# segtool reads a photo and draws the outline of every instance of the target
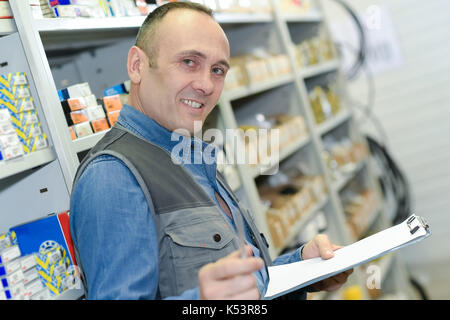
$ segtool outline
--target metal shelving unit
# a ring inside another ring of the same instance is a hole
[[[51,148],[47,148],[13,159],[6,161],[0,161],[0,180],[31,169],[35,168],[39,166],[44,165],[56,159],[56,155]]]
[[[225,128],[237,129],[240,119],[238,109],[249,108],[253,111],[274,109],[270,101],[280,101],[280,106],[293,115],[303,115],[309,135],[292,143],[280,151],[280,162],[291,161],[291,157],[304,157],[317,175],[323,176],[328,193],[308,209],[294,225],[282,248],[274,248],[267,223],[265,207],[261,203],[256,180],[260,176],[261,168],[253,168],[245,164],[237,164],[236,168],[240,181],[233,186],[245,199],[254,214],[255,222],[268,240],[272,257],[278,256],[286,245],[290,245],[319,211],[325,211],[332,241],[344,245],[355,241],[349,231],[340,193],[352,179],[361,172],[365,178],[367,186],[373,189],[381,199],[381,192],[372,172],[369,161],[360,164],[342,180],[334,181],[322,156],[324,149],[323,136],[346,124],[351,137],[361,139],[351,106],[347,104],[335,117],[319,125],[315,123],[308,97],[307,82],[330,73],[341,75],[340,60],[336,58],[306,67],[298,67],[293,49],[294,41],[291,35],[295,32],[308,32],[312,29],[320,29],[329,36],[320,3],[310,11],[303,14],[287,14],[282,12],[278,0],[269,0],[273,11],[269,13],[247,14],[217,13],[216,17],[229,37],[232,49],[236,47],[245,52],[247,43],[242,39],[257,39],[269,49],[288,57],[292,73],[234,90],[224,91],[219,101],[218,112],[220,120]],[[15,33],[19,34],[37,91],[36,97],[40,102],[52,142],[52,149],[42,151],[25,161],[23,166],[8,164],[8,171],[1,170],[6,165],[0,163],[0,180],[32,167],[39,166],[56,159],[60,175],[69,196],[79,162],[78,153],[89,150],[106,132],[99,133],[72,141],[66,123],[57,93],[57,86],[46,54],[48,50],[77,46],[70,41],[89,42],[90,47],[100,38],[99,44],[114,43],[120,39],[134,37],[145,17],[130,17],[99,19],[33,19],[25,1],[9,0],[16,21],[0,21],[0,35]],[[357,284],[362,288],[364,298],[369,298],[365,289],[365,275],[362,269],[358,268],[348,285]],[[368,228],[377,224],[378,219],[386,221],[383,205],[371,217]],[[79,293],[70,292],[62,298],[73,299],[79,298]],[[338,77],[340,83],[345,89],[345,81]],[[385,263],[386,268],[394,266],[394,263]],[[387,227],[385,222],[380,227]]]

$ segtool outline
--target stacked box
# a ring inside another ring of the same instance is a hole
[[[91,91],[88,83],[80,83],[58,91],[62,107],[65,114],[70,133],[73,140],[79,138],[85,137],[94,133],[109,129],[109,125],[106,119],[106,115],[102,105],[99,105],[95,96]]]
[[[103,99],[104,104],[107,114],[108,120],[111,126],[112,126],[116,123],[123,105],[122,101],[119,94],[115,94],[117,95],[105,96]]]
[[[10,233],[15,235],[17,250],[15,264],[10,268],[14,273],[7,278],[9,286],[15,290],[10,290],[12,297],[17,299],[46,300],[58,295],[69,289],[82,287],[75,263],[74,251],[69,229],[69,217],[67,211],[59,214],[51,216],[11,228]]]
[[[123,104],[127,103],[128,98],[129,94],[130,86],[131,85],[129,79],[123,83],[108,88],[104,90],[104,96],[103,101],[105,109],[107,113],[108,120],[111,126],[113,126],[117,120],[121,110],[123,106]]]
[[[0,290],[0,300],[28,300],[38,295],[50,298],[50,293],[44,286],[40,280],[37,272],[35,256],[33,254],[22,256],[20,248],[17,242],[17,238],[14,231],[11,231],[6,234],[0,235],[0,279],[1,283]]]
[[[0,0],[0,19],[12,19],[13,17],[13,15],[8,1],[2,0]]]
[[[230,59],[231,68],[228,71],[225,83],[225,90],[231,90],[256,84],[289,74],[292,72],[287,55],[270,53],[271,52],[261,51],[258,56],[249,54],[240,56],[235,56]]]
[[[284,184],[274,187],[265,186],[260,187],[258,191],[262,200],[269,206],[266,212],[266,217],[268,225],[275,247],[280,248],[285,245],[285,240],[290,234],[292,226],[315,204],[325,197],[327,192],[324,180],[321,176],[309,176],[295,175],[288,184]]]
[[[323,35],[319,35],[308,39],[300,43],[295,45],[295,51],[296,55],[297,63],[299,67],[303,67],[325,62],[333,59],[335,55],[334,53],[335,51],[334,45],[331,39]]]
[[[42,149],[48,146],[47,138],[45,134],[42,130],[38,115],[35,109],[34,101],[31,95],[26,75],[23,71],[15,73],[10,73],[0,76],[0,148],[4,159],[10,159]]]

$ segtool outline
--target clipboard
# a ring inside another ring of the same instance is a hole
[[[334,251],[334,257],[330,259],[326,260],[319,257],[283,265],[273,266],[268,267],[269,277],[269,283],[265,294],[264,299],[272,299],[307,286],[340,273],[357,266],[368,262],[391,252],[410,245],[426,238],[431,234],[429,226],[425,219],[415,215],[411,215],[404,222],[386,229],[338,250]]]

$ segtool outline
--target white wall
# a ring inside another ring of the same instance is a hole
[[[426,217],[431,227],[432,236],[419,244],[402,250],[401,254],[412,269],[423,271],[422,277],[436,283],[448,283],[450,266],[450,102],[450,15],[450,0],[392,0],[388,1],[372,0],[346,0],[359,14],[364,14],[376,6],[386,9],[391,18],[395,37],[398,41],[402,63],[391,69],[375,74],[376,99],[374,113],[380,120],[387,134],[390,151],[406,174],[411,184],[414,208],[414,213]],[[331,28],[341,25],[349,17],[331,0],[322,0]],[[366,100],[367,82],[363,76],[349,86],[351,95],[361,101]],[[370,132],[375,132],[373,127],[365,128]],[[445,294],[450,297],[447,289]]]

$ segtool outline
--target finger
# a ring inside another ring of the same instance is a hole
[[[235,250],[227,256],[221,259],[220,260],[228,258],[237,258],[241,257],[241,250]],[[250,245],[245,245],[244,248],[246,252],[248,258],[249,257],[253,256],[253,251]]]
[[[334,251],[344,248],[344,246],[333,244],[332,245],[332,250]]]
[[[210,266],[210,278],[215,279],[223,279],[236,276],[241,275],[249,274],[258,270],[262,268],[264,264],[262,259],[258,257],[251,257],[244,259],[239,258],[234,256],[230,256],[220,260]]]
[[[353,267],[352,269],[351,269],[344,271],[348,276],[352,274],[354,271]]]
[[[324,279],[314,284],[313,287],[316,291],[317,290],[321,291],[326,290],[330,287],[336,285],[336,282],[329,279]]]
[[[342,284],[346,282],[348,277],[348,275],[345,272],[338,274],[331,278],[335,281]]]
[[[231,298],[237,295],[239,295],[257,288],[256,279],[252,274],[243,276],[239,276],[232,278],[229,280],[224,280],[223,283],[224,286],[223,293],[225,297]]]
[[[327,292],[331,292],[336,291],[342,287],[342,284],[336,283],[338,284],[334,284],[330,286],[329,286],[325,289]]]
[[[329,259],[333,257],[334,256],[332,243],[331,242],[328,237],[328,236],[321,234],[322,235],[317,235],[314,239],[314,241],[319,251],[321,258],[325,259]]]

